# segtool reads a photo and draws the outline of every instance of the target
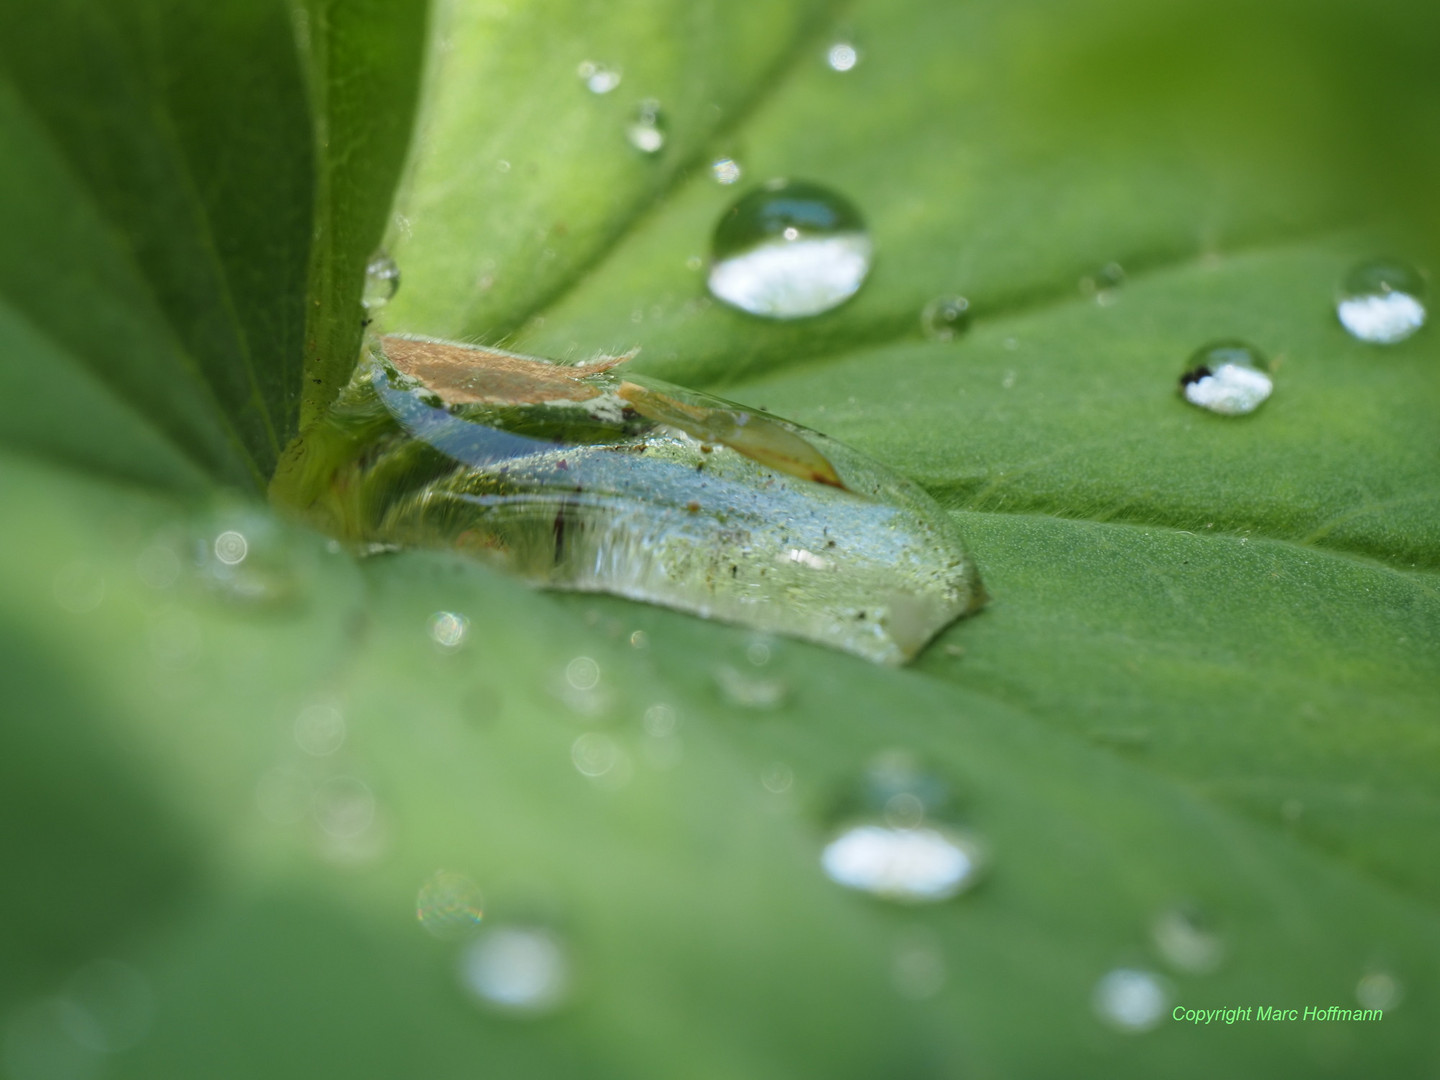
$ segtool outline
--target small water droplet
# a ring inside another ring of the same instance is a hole
[[[320,703],[308,706],[299,713],[294,726],[294,738],[301,751],[316,757],[324,757],[335,753],[345,741],[346,727],[343,715],[339,707],[332,703]]]
[[[1372,1009],[1384,1011],[1397,1007],[1403,999],[1404,989],[1400,981],[1389,971],[1378,969],[1373,969],[1366,972],[1359,980],[1355,990],[1357,1002],[1365,1009]]]
[[[433,641],[442,648],[448,651],[458,649],[463,643],[468,634],[469,620],[466,616],[452,612],[441,611],[432,615],[429,621],[429,632]]]
[[[315,792],[313,810],[316,822],[324,833],[331,837],[342,840],[354,839],[366,832],[374,822],[376,813],[375,799],[368,785],[353,776],[336,776],[322,783]]]
[[[1170,965],[1179,971],[1198,974],[1214,971],[1220,966],[1224,956],[1224,942],[1208,915],[1194,904],[1180,904],[1164,910],[1156,917],[1151,926],[1151,936],[1158,951]]]
[[[618,767],[622,759],[623,753],[618,744],[611,738],[598,732],[591,732],[579,736],[572,745],[571,754],[573,765],[582,775],[593,778],[598,778],[607,775]]]
[[[434,937],[444,940],[460,940],[472,936],[477,930],[483,917],[483,897],[477,885],[464,875],[441,869],[426,880],[418,891],[416,903],[416,917],[422,928]]]
[[[590,92],[599,95],[607,94],[617,88],[621,81],[621,72],[617,69],[611,68],[599,63],[587,60],[580,63],[577,68],[577,74]]]
[[[593,659],[586,656],[577,656],[566,665],[565,676],[567,684],[575,690],[586,691],[593,690],[599,683],[601,674],[600,665]]]
[[[782,794],[790,790],[793,785],[795,779],[793,770],[787,763],[776,761],[768,764],[761,770],[761,783],[766,790],[774,794]]]
[[[732,185],[742,178],[743,170],[739,163],[729,156],[723,156],[713,160],[710,167],[713,179],[724,186]]]
[[[635,630],[629,636],[628,641],[632,648],[642,651],[649,649],[650,642],[648,634],[642,630]]]
[[[950,341],[959,335],[968,325],[970,302],[963,296],[951,295],[938,297],[926,304],[921,313],[921,328],[927,338],[939,341]]]
[[[626,136],[631,145],[644,154],[656,154],[664,147],[666,140],[666,127],[659,101],[653,99],[647,99],[638,105],[634,115],[626,126]]]
[[[826,57],[828,66],[833,70],[839,72],[847,72],[853,69],[859,61],[859,53],[853,44],[843,41],[833,43],[827,50]]]
[[[372,255],[366,266],[364,285],[362,295],[362,303],[365,308],[372,311],[382,307],[392,299],[398,290],[400,282],[400,270],[395,261],[382,249]]]
[[[512,166],[509,160],[503,159],[499,159],[496,163],[496,170],[501,173],[507,173],[511,171]]]
[[[220,562],[228,566],[235,566],[244,561],[248,552],[248,542],[243,534],[234,530],[226,530],[218,535],[213,544],[214,555]]]
[[[721,218],[714,234],[709,289],[717,298],[750,314],[782,320],[816,315],[832,309],[853,296],[867,276],[872,260],[872,243],[858,210],[846,199],[831,190],[805,181],[773,181],[739,199]]]
[[[662,738],[669,736],[674,733],[678,722],[678,717],[675,708],[662,702],[648,706],[643,715],[643,725],[646,732],[653,737]]]
[[[713,676],[723,699],[730,704],[741,708],[766,710],[779,708],[789,698],[789,686],[783,679],[753,676],[730,665],[719,665],[714,669]]]
[[[1092,1001],[1096,1013],[1105,1022],[1121,1032],[1138,1034],[1152,1029],[1161,1022],[1168,1010],[1171,996],[1166,984],[1154,973],[1139,969],[1117,968],[1104,975],[1095,985]]]
[[[562,940],[550,930],[539,927],[514,925],[489,928],[463,950],[460,961],[461,985],[480,1002],[503,1012],[533,1016],[551,1012],[563,1003],[568,994],[572,975],[568,950]]]
[[[1374,344],[1396,344],[1409,338],[1423,326],[1427,316],[1423,300],[1426,291],[1424,278],[1416,268],[1397,260],[1381,259],[1361,263],[1349,272],[1342,283],[1337,300],[1337,314],[1341,323],[1351,335],[1361,341]]]
[[[1180,378],[1180,390],[1186,401],[1217,414],[1231,416],[1244,415],[1254,412],[1271,394],[1273,387],[1268,360],[1254,347],[1239,341],[1220,341],[1203,346],[1191,357],[1187,370]]]

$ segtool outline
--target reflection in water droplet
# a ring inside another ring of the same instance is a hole
[[[567,665],[565,671],[565,679],[569,686],[577,690],[586,691],[594,689],[599,684],[601,672],[599,665],[594,659],[584,656],[580,656],[571,660]]]
[[[1151,972],[1136,969],[1118,968],[1109,972],[1098,981],[1094,989],[1092,1002],[1097,1015],[1109,1025],[1125,1033],[1140,1033],[1154,1028],[1167,1014],[1170,1001],[1169,991],[1160,978]]]
[[[476,932],[483,917],[483,902],[480,890],[470,879],[458,873],[440,870],[424,882],[418,893],[416,903],[416,917],[423,929],[433,936],[443,940],[458,940],[468,938]]]
[[[461,953],[460,974],[462,985],[483,1004],[511,1013],[537,1015],[552,1011],[564,1002],[571,982],[571,964],[564,943],[550,931],[534,927],[511,926],[488,929]]]
[[[926,304],[921,314],[921,325],[923,333],[930,339],[940,341],[951,341],[967,327],[969,316],[969,301],[964,297],[955,295],[937,297]]]
[[[1151,935],[1157,949],[1167,962],[1180,971],[1199,974],[1214,971],[1219,967],[1224,955],[1224,942],[1208,917],[1200,908],[1190,904],[1182,904],[1162,911],[1151,925]]]
[[[465,616],[457,613],[441,611],[432,615],[429,622],[429,634],[436,644],[447,650],[453,650],[462,645],[468,633],[469,619]]]
[[[501,566],[545,587],[618,594],[737,623],[768,633],[796,635],[892,664],[908,659],[939,629],[979,604],[980,588],[951,519],[914,484],[822,435],[761,412],[616,369],[617,357],[569,367],[488,350],[387,337],[371,343],[365,362],[326,420],[307,430],[302,453],[283,462],[272,489],[320,527],[356,546],[423,546],[452,550]],[[462,624],[440,614],[434,626],[441,642],[453,642]]]
[[[618,744],[608,736],[595,732],[580,735],[572,745],[571,754],[573,765],[583,775],[593,778],[598,778],[610,773],[620,765],[623,754]]]
[[[1180,391],[1188,402],[1215,413],[1229,416],[1244,415],[1255,411],[1271,394],[1273,387],[1267,359],[1254,347],[1240,341],[1221,341],[1204,346],[1191,357],[1188,369],[1180,378]]]
[[[723,699],[732,705],[750,709],[774,709],[784,704],[789,695],[789,685],[781,679],[757,677],[727,665],[719,665],[713,670],[714,679]]]
[[[847,199],[819,185],[798,181],[774,181],[740,198],[722,217],[714,233],[709,288],[717,298],[753,315],[781,319],[805,317],[828,311],[853,296],[864,280],[872,262],[872,242],[857,209]]]
[[[606,94],[614,90],[621,83],[621,71],[588,60],[578,64],[577,73],[589,91],[595,94]]]
[[[1404,991],[1402,984],[1392,973],[1382,970],[1372,970],[1365,973],[1358,982],[1356,988],[1356,999],[1362,1008],[1385,1011],[1397,1007],[1403,999]]]
[[[826,56],[829,67],[838,72],[846,72],[852,70],[858,62],[859,58],[858,52],[854,46],[847,42],[836,42],[828,48]]]
[[[400,282],[400,270],[395,261],[383,250],[378,250],[371,257],[366,266],[362,297],[362,305],[369,310],[375,310],[383,306],[396,295]]]
[[[226,530],[218,535],[213,544],[214,555],[220,562],[228,566],[235,566],[244,561],[248,552],[248,542],[243,534],[234,530]]]
[[[1337,301],[1337,314],[1344,328],[1358,340],[1374,344],[1393,344],[1406,340],[1423,326],[1427,313],[1424,305],[1425,281],[1419,271],[1405,263],[1393,260],[1372,260],[1357,266],[1344,278]]]
[[[666,141],[665,124],[659,102],[654,99],[647,99],[638,106],[634,115],[626,127],[626,136],[631,145],[642,152],[648,154],[658,153],[664,146]]]
[[[838,884],[889,900],[913,903],[941,902],[958,894],[974,884],[981,862],[978,845],[970,838],[952,830],[929,827],[897,828],[875,824],[859,824],[845,829],[825,846],[821,863],[827,875]]]
[[[736,183],[743,175],[742,167],[731,157],[725,156],[715,159],[711,164],[711,173],[716,182],[727,186]]]
[[[106,959],[93,962],[78,971],[66,984],[64,998],[72,1005],[70,1030],[73,1038],[92,1050],[103,1053],[116,1053],[135,1047],[149,1034],[154,1014],[154,997],[148,980],[139,970],[122,962]]]
[[[322,757],[335,753],[344,742],[346,735],[346,725],[339,707],[332,703],[313,704],[301,710],[295,722],[294,737],[297,744],[302,751],[313,756]]]

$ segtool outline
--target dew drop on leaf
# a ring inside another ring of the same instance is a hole
[[[773,416],[638,375],[614,371],[624,357],[568,367],[491,350],[389,337],[369,343],[365,359],[329,414],[288,451],[273,490],[315,524],[360,551],[410,546],[455,549],[546,587],[617,594],[773,633],[801,637],[886,663],[905,662],[942,628],[984,599],[975,570],[948,516],[918,487],[831,439]],[[431,633],[447,648],[459,643],[455,625],[438,612]]]
[[[1221,415],[1234,416],[1252,413],[1270,396],[1273,387],[1268,360],[1254,347],[1239,341],[1222,341],[1205,345],[1192,356],[1187,369],[1180,379],[1180,390],[1185,400],[1196,406]]]
[[[626,137],[628,142],[639,151],[648,155],[656,154],[664,147],[666,140],[665,124],[659,101],[647,99],[639,105],[626,127]]]
[[[840,305],[860,289],[872,263],[872,241],[858,210],[846,199],[821,185],[800,181],[775,180],[741,197],[722,215],[713,237],[712,265],[708,281],[710,291],[719,299],[750,314],[774,319],[790,319],[817,315]]]
[[[398,265],[384,250],[379,250],[372,255],[366,266],[362,298],[362,304],[369,310],[375,310],[383,306],[396,295],[400,282],[400,273]]]
[[[854,45],[846,41],[837,41],[827,48],[826,58],[828,66],[833,70],[839,72],[847,72],[853,69],[859,61],[859,53]]]
[[[1358,1002],[1363,1009],[1389,1010],[1398,1006],[1404,996],[1404,989],[1399,979],[1390,971],[1379,968],[1372,968],[1364,973],[1356,985],[1355,995]]]
[[[716,182],[727,186],[736,183],[743,175],[742,166],[731,157],[723,156],[713,160],[710,167],[712,177]]]
[[[928,339],[939,341],[949,341],[960,335],[968,325],[970,303],[964,296],[952,295],[933,298],[922,310],[920,320],[922,331]]]
[[[509,925],[488,928],[461,952],[459,973],[462,987],[483,1005],[504,1013],[535,1016],[551,1012],[563,1004],[571,987],[571,964],[568,948],[559,936],[549,929],[536,926]]]
[[[1137,1034],[1153,1029],[1167,1015],[1171,996],[1166,984],[1154,973],[1140,969],[1117,968],[1105,974],[1096,984],[1093,992],[1092,1003],[1097,1015],[1109,1026],[1124,1033]]]
[[[434,937],[444,940],[459,940],[474,936],[483,918],[483,898],[479,887],[464,875],[441,869],[425,881],[418,891],[416,903],[416,918],[422,928]]]
[[[1224,942],[1213,922],[1205,911],[1192,903],[1183,903],[1166,908],[1157,915],[1151,924],[1151,936],[1157,950],[1170,966],[1180,972],[1198,974],[1214,971],[1220,966],[1225,954]]]
[[[608,94],[619,86],[621,79],[621,71],[596,62],[587,60],[580,63],[577,68],[577,74],[590,92],[599,95]]]
[[[1388,345],[1406,340],[1422,327],[1428,314],[1424,305],[1425,282],[1420,272],[1408,264],[1394,260],[1380,259],[1360,263],[1345,276],[1337,300],[1337,315],[1344,328],[1355,338],[1366,343]]]

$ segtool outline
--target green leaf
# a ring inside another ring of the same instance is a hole
[[[0,360],[12,392],[0,406],[4,695],[0,777],[7,822],[0,995],[5,1067],[23,1077],[37,1055],[99,1067],[43,1010],[95,958],[118,957],[140,972],[155,1001],[148,1037],[102,1065],[130,1077],[451,1074],[480,1067],[503,1076],[1412,1075],[1434,1062],[1440,943],[1435,687],[1440,686],[1439,384],[1434,327],[1391,349],[1358,345],[1334,321],[1333,285],[1354,260],[1396,249],[1433,270],[1440,260],[1416,193],[1434,187],[1436,111],[1426,9],[1103,4],[803,5],[508,3],[181,6],[21,4],[0,16],[0,213],[14,253],[0,273]],[[279,450],[345,379],[358,341],[360,270],[383,237],[403,269],[384,329],[506,342],[563,358],[644,347],[636,365],[814,425],[916,479],[957,517],[995,601],[902,671],[793,642],[765,642],[784,705],[746,710],[727,698],[717,668],[751,664],[746,631],[610,598],[536,593],[446,553],[398,552],[357,561],[218,486],[264,482]],[[815,320],[767,323],[711,303],[696,265],[720,212],[741,192],[780,174],[826,182],[855,201],[869,220],[879,259],[856,300]],[[975,890],[942,905],[902,908],[838,888],[819,866],[835,813],[875,755],[896,748],[934,769],[991,858]],[[567,947],[575,975],[565,1007],[532,1020],[484,1010],[457,985],[458,948],[415,925],[416,890],[440,867],[480,883],[488,927],[543,921]],[[1359,979],[1383,971],[1404,989],[1379,1022],[1183,1023],[1123,1035],[1095,1016],[1094,986],[1115,967],[1157,971],[1181,1008],[1355,1006]],[[1276,394],[1252,417],[1218,418],[1183,403],[1175,382],[1197,346],[1238,335],[1276,360]],[[1213,972],[1175,968],[1153,938],[1156,916],[1187,901],[1214,917],[1225,955]],[[951,292],[972,300],[971,329],[953,342],[925,340],[919,310]],[[625,143],[625,120],[652,96],[667,116],[668,145],[652,158]],[[317,757],[295,730],[318,707],[344,716],[344,744]],[[620,86],[595,96],[575,74],[582,60],[620,68]],[[469,619],[458,647],[437,646],[430,627],[439,612]],[[824,46],[844,35],[861,53],[853,72],[829,70]],[[725,153],[747,170],[735,188],[715,184],[707,164]],[[598,687],[578,693],[565,672],[577,656],[599,667]],[[591,778],[574,761],[597,745],[610,768]],[[642,719],[658,703],[679,716],[673,735]],[[428,32],[425,107],[412,114]],[[1111,261],[1126,280],[1094,293]]]

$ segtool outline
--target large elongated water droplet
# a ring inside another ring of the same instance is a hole
[[[982,602],[978,577],[949,519],[928,496],[903,478],[816,432],[707,395],[616,370],[623,357],[570,368],[501,352],[428,341],[388,338],[371,342],[358,372],[329,415],[288,450],[273,491],[319,526],[362,549],[376,545],[456,548],[548,587],[613,593],[761,629],[809,639],[890,664],[909,660],[939,629]]]
[[[1180,390],[1185,399],[1192,404],[1222,415],[1244,415],[1255,411],[1271,394],[1273,387],[1266,358],[1254,347],[1240,341],[1225,341],[1209,344],[1192,355],[1188,369],[1180,379]]]
[[[400,271],[396,262],[383,250],[377,250],[371,257],[366,267],[362,298],[362,305],[370,310],[378,309],[392,299],[398,290],[400,279]]]
[[[1337,316],[1349,334],[1362,341],[1374,344],[1395,344],[1410,337],[1424,325],[1427,313],[1423,303],[1426,283],[1417,269],[1399,261],[1384,259],[1365,262],[1353,268],[1343,281],[1337,302]]]
[[[785,319],[815,315],[830,310],[851,297],[864,281],[872,262],[872,243],[858,210],[847,199],[819,185],[800,181],[776,180],[742,197],[722,216],[713,238],[713,262],[708,282],[711,293],[727,303],[756,316]]]

